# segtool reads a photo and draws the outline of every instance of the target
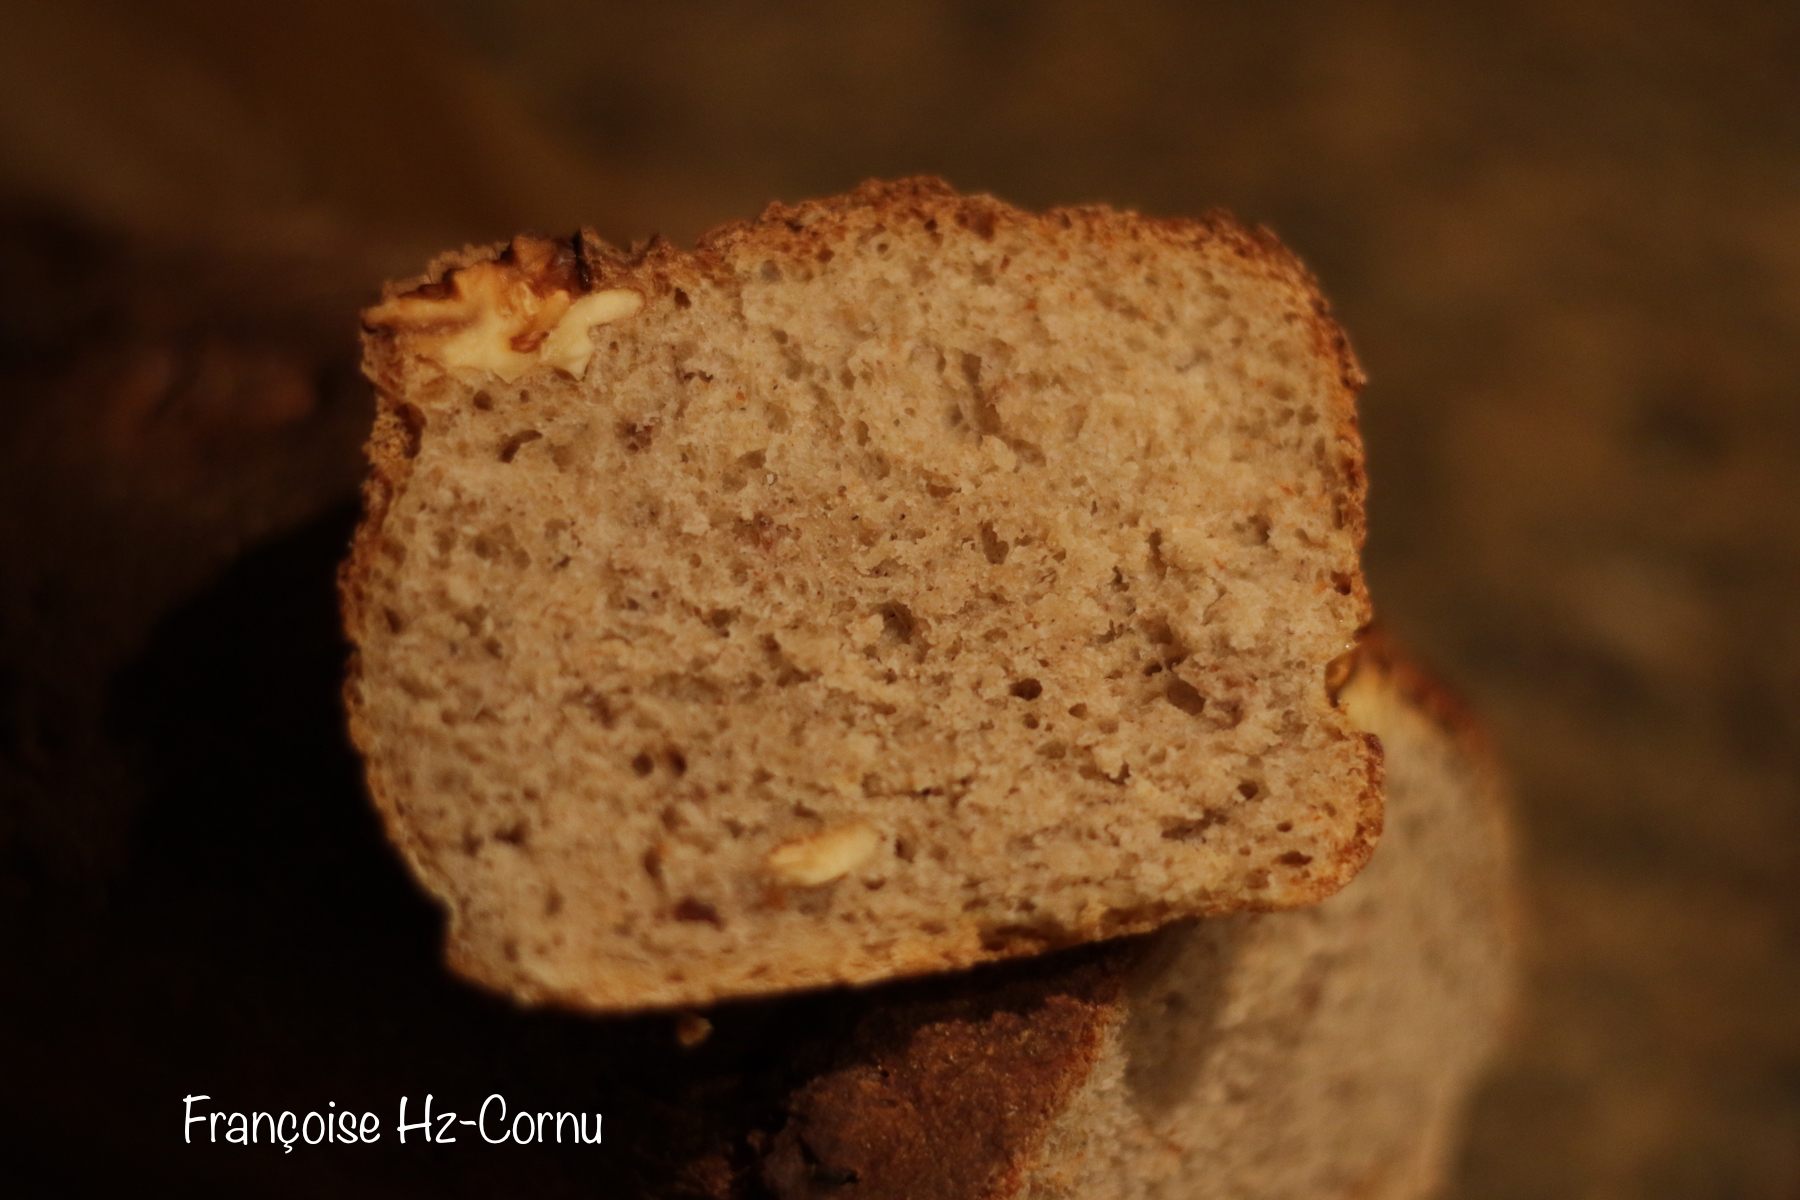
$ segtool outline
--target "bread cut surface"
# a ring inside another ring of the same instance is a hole
[[[1387,834],[1366,871],[1338,895],[1308,910],[1179,924],[1152,938],[1081,1086],[1049,1128],[1018,1195],[1036,1200],[1133,1200],[1177,1196],[1200,1200],[1424,1199],[1439,1194],[1452,1165],[1469,1094],[1500,1045],[1516,1003],[1520,926],[1504,782],[1483,735],[1460,705],[1379,631],[1363,641],[1339,695],[1354,721],[1381,737],[1386,753]]]
[[[1355,721],[1384,740],[1389,831],[1366,870],[1338,895],[1305,910],[1178,922],[1150,936],[877,992],[835,1062],[797,1087],[780,1106],[789,1114],[759,1167],[760,1181],[781,1200],[829,1195],[831,1182],[854,1177],[856,1194],[869,1200],[1151,1200],[1422,1200],[1439,1192],[1456,1148],[1459,1118],[1517,1000],[1518,928],[1510,833],[1501,779],[1483,738],[1457,703],[1378,632],[1363,639],[1340,695]]]
[[[1177,917],[1306,905],[1341,888],[1368,857],[1381,826],[1379,746],[1333,705],[1326,676],[1369,614],[1358,563],[1365,489],[1352,400],[1361,375],[1309,277],[1271,238],[1219,217],[1176,223],[1091,207],[1034,215],[915,179],[768,213],[708,235],[691,254],[654,242],[626,255],[587,235],[461,252],[365,314],[366,367],[381,396],[363,522],[343,577],[346,624],[357,652],[346,690],[352,730],[392,837],[450,914],[450,960],[460,971],[525,1001],[617,1010],[894,977],[1150,928]]]

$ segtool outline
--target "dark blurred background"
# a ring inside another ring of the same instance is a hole
[[[368,402],[355,373],[354,308],[444,247],[585,223],[622,242],[658,231],[683,244],[715,223],[880,176],[928,172],[1028,207],[1099,200],[1172,216],[1220,205],[1272,228],[1317,271],[1372,380],[1362,399],[1373,483],[1368,567],[1380,616],[1481,711],[1517,785],[1529,974],[1514,1045],[1477,1098],[1449,1194],[1466,1198],[1597,1197],[1721,1200],[1800,1197],[1800,5],[1580,0],[1204,3],[1140,0],[580,3],[575,0],[309,0],[280,8],[188,0],[0,9],[0,533],[6,810],[0,816],[11,1052],[36,1044],[31,1080],[68,1071],[129,1091],[132,1058],[168,1031],[103,1005],[43,1042],[33,1028],[81,992],[139,988],[152,970],[100,965],[171,937],[200,961],[214,952],[161,883],[190,829],[151,683],[198,660],[218,588],[296,552],[327,560],[341,542]],[[81,1097],[10,1114],[4,1134],[53,1146],[84,1110]],[[220,575],[241,551],[298,528],[262,565]],[[400,922],[429,958],[430,914],[419,908]],[[328,594],[315,619],[331,657]]]

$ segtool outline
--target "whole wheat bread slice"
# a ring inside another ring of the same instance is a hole
[[[1379,746],[1331,703],[1326,676],[1369,614],[1359,568],[1365,486],[1352,399],[1361,374],[1309,276],[1272,238],[1222,217],[1166,222],[1096,207],[1034,215],[914,179],[789,208],[716,231],[687,254],[656,241],[626,255],[587,235],[462,251],[365,314],[366,368],[380,395],[363,523],[342,577],[346,623],[357,652],[346,690],[352,729],[389,830],[424,884],[448,905],[453,966],[520,999],[607,1010],[915,974],[1153,927],[1177,917],[1307,905],[1339,889],[1367,859],[1381,826]]]

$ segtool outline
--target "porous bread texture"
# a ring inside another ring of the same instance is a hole
[[[1363,641],[1342,697],[1351,715],[1386,745],[1388,831],[1369,866],[1343,891],[1312,909],[1187,921],[1082,954],[948,980],[927,1003],[878,1003],[856,1030],[854,1052],[795,1091],[759,1176],[780,1200],[828,1196],[847,1177],[865,1200],[965,1200],[1187,1197],[1197,1200],[1420,1200],[1435,1193],[1453,1152],[1463,1105],[1501,1039],[1516,996],[1518,933],[1510,837],[1500,778],[1482,741],[1456,706],[1378,634]]]
[[[906,975],[1139,930],[1182,916],[1307,905],[1339,889],[1367,859],[1381,826],[1379,748],[1331,704],[1325,674],[1369,616],[1359,565],[1365,487],[1352,398],[1361,376],[1309,277],[1272,238],[1223,218],[1164,222],[1098,207],[1030,214],[913,179],[723,227],[686,254],[657,241],[624,255],[589,235],[463,252],[365,315],[366,369],[381,395],[364,521],[343,574],[346,625],[357,652],[346,690],[352,731],[392,837],[449,912],[452,966],[523,1001],[617,1010]]]
[[[1235,916],[1164,931],[1135,977],[1084,1086],[1050,1129],[1019,1194],[1032,1200],[1119,1200],[1171,1196],[1203,1200],[1425,1200],[1443,1185],[1468,1097],[1501,1042],[1516,1000],[1519,927],[1503,781],[1479,737],[1444,694],[1379,638],[1368,646],[1342,697],[1353,719],[1381,737],[1386,750],[1387,832],[1370,865],[1348,888],[1317,907],[1292,913]]]

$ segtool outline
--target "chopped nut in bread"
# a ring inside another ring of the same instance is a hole
[[[879,833],[867,823],[855,823],[838,827],[778,846],[768,856],[769,867],[778,882],[795,887],[814,887],[840,879],[867,861],[880,847]]]

